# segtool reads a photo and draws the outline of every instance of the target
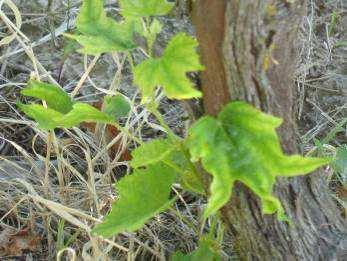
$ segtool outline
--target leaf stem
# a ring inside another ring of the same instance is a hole
[[[151,107],[147,109],[156,117],[159,122],[159,123],[166,131],[169,137],[172,141],[176,141],[181,140],[171,129],[165,121],[162,115],[158,110],[159,109]]]

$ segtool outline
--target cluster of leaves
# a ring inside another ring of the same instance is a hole
[[[282,152],[276,130],[282,120],[266,114],[243,102],[232,102],[225,107],[216,118],[208,116],[201,118],[191,127],[187,138],[181,139],[173,134],[164,139],[158,139],[142,144],[132,152],[132,159],[130,163],[133,172],[120,180],[115,186],[120,196],[112,205],[112,209],[101,224],[95,226],[93,233],[107,237],[112,236],[124,231],[134,231],[141,228],[148,220],[171,206],[176,199],[170,197],[172,184],[178,183],[186,190],[203,195],[209,194],[208,203],[203,215],[204,219],[216,214],[219,209],[229,201],[235,181],[242,182],[261,198],[263,214],[276,214],[281,221],[286,219],[284,210],[279,200],[271,192],[278,176],[290,177],[308,173],[327,163],[329,159],[319,158],[305,158],[298,155],[288,156]],[[84,0],[77,21],[77,28],[80,34],[66,36],[77,40],[83,47],[80,52],[93,55],[117,51],[128,52],[137,47],[134,37],[137,33],[147,40],[149,58],[140,63],[133,68],[134,82],[142,92],[142,102],[153,110],[154,97],[156,88],[161,87],[166,96],[173,99],[187,99],[201,97],[201,93],[193,87],[185,73],[204,69],[196,52],[197,41],[186,34],[179,33],[170,40],[161,57],[153,57],[151,49],[162,27],[161,23],[153,17],[167,14],[173,6],[164,0],[119,0],[120,8],[123,18],[120,22],[108,17],[103,7],[103,0]],[[35,119],[42,129],[51,130],[58,127],[70,128],[84,121],[111,123],[130,110],[122,97],[106,97],[104,101],[105,110],[102,112],[87,104],[75,102],[60,87],[31,80],[21,94],[45,100],[47,106],[36,104],[17,104],[27,115]],[[174,260],[200,260],[201,256],[210,256],[214,259],[217,252],[210,239],[201,238],[201,247],[189,256],[184,257],[179,253],[175,255]],[[205,193],[202,174],[195,165],[200,161],[203,167],[213,178],[209,193]]]
[[[123,21],[119,22],[107,16],[103,7],[104,3],[104,0],[88,0],[83,2],[80,12],[77,18],[76,25],[79,35],[66,34],[67,37],[74,39],[80,43],[83,47],[80,52],[93,55],[107,52],[124,51],[131,50],[137,47],[137,45],[134,39],[134,34],[137,34],[153,38],[153,33],[161,31],[161,25],[157,20],[152,24],[150,32],[144,32],[142,25],[142,18],[167,14],[173,8],[173,3],[169,3],[164,0],[120,0],[119,3],[122,15],[124,19]]]

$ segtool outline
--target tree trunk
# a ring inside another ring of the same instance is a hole
[[[195,0],[193,18],[201,48],[202,62],[207,66],[201,77],[204,96],[204,107],[207,114],[216,115],[226,103],[232,100],[245,100],[264,111],[284,119],[284,125],[278,130],[284,151],[289,154],[298,153],[295,117],[295,90],[293,79],[297,56],[295,44],[298,28],[306,9],[306,1],[272,0]],[[329,192],[324,171],[320,170],[307,176],[288,179],[279,179],[274,192],[280,199],[292,224],[277,221],[275,216],[263,216],[257,197],[241,184],[237,184],[230,201],[222,210],[222,218],[234,237],[233,246],[241,259],[246,260],[347,260],[347,226]]]

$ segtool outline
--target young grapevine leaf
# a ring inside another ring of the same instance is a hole
[[[26,115],[33,119],[38,123],[38,127],[44,130],[54,130],[57,126],[57,121],[62,117],[61,113],[52,109],[43,107],[42,105],[36,104],[30,104],[28,105],[20,103],[17,103],[18,108],[23,111]]]
[[[168,140],[166,139],[156,139],[149,142],[143,144],[139,147],[132,151],[131,156],[132,154],[132,159],[130,163],[130,164],[133,168],[137,168],[143,166],[147,166],[151,164],[155,164],[169,157],[170,154],[176,149],[174,145]]]
[[[134,82],[141,89],[143,97],[143,101],[147,101],[151,97],[152,97],[156,87],[161,86],[168,98],[179,99],[187,99],[197,97],[201,97],[201,92],[193,88],[192,84],[185,74],[188,72],[202,70],[204,67],[200,64],[199,57],[195,49],[198,44],[196,40],[184,33],[180,33],[173,37],[166,48],[162,57],[158,58],[150,58],[138,65],[134,69]]]
[[[205,218],[218,210],[229,200],[234,182],[240,181],[250,188],[262,201],[263,214],[271,214],[277,212],[278,218],[284,220],[285,216],[281,203],[271,192],[277,176],[285,176],[289,177],[308,173],[329,162],[327,158],[306,158],[298,155],[287,156],[282,152],[278,136],[275,129],[282,123],[281,119],[265,114],[249,105],[243,102],[232,102],[226,106],[217,118],[209,117],[204,117],[194,124],[190,130],[187,143],[193,161],[201,160],[203,167],[214,176],[210,189],[211,196],[204,214]]]
[[[155,19],[154,18],[150,25],[148,29],[143,32],[143,36],[147,39],[148,48],[152,49],[154,43],[157,37],[157,36],[162,30],[163,25],[162,24],[159,20]]]
[[[110,96],[112,95],[105,96],[104,101],[104,112],[109,115],[117,119],[118,120],[121,118],[126,117],[129,113],[131,109],[129,102],[125,99],[123,95],[119,94],[118,95]]]
[[[76,24],[78,31],[83,35],[76,35],[66,34],[66,36],[76,40],[85,48],[80,51],[87,54],[94,55],[100,54],[105,52],[122,51],[133,49],[137,46],[134,40],[134,33],[140,29],[139,20],[128,19],[120,23],[111,18],[107,17],[106,13],[103,7],[104,0],[84,0],[79,14],[77,18]]]
[[[170,3],[165,0],[120,0],[121,14],[125,17],[135,17],[142,18],[140,17],[160,16],[165,15],[170,12],[174,5],[173,3]]]
[[[72,100],[68,94],[62,89],[58,86],[51,84],[46,83],[35,80],[30,80],[28,83],[26,88],[21,91],[22,95],[33,97],[46,101],[49,108],[61,113],[65,113],[69,112],[72,108],[73,104]]]
[[[60,118],[58,123],[58,127],[61,127],[70,128],[78,125],[82,122],[91,122],[106,123],[110,123],[114,122],[113,117],[112,117],[105,113],[100,111],[94,107],[90,105],[85,103],[78,102],[73,105],[73,109],[68,113],[64,115]]]
[[[136,169],[132,174],[125,177],[116,185],[119,193],[119,199],[113,203],[111,212],[106,217],[103,223],[99,224],[93,229],[93,233],[106,237],[109,237],[125,231],[131,232],[141,228],[148,220],[168,208],[173,202],[169,198],[172,184],[176,177],[175,173],[168,167],[162,164],[153,164],[155,165],[150,165],[145,169]]]

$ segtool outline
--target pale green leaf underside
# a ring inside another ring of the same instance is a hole
[[[162,57],[158,58],[150,58],[138,65],[134,69],[134,82],[141,89],[143,97],[143,101],[146,101],[152,97],[156,87],[162,87],[167,97],[173,99],[187,99],[201,97],[202,93],[195,89],[194,89],[193,85],[187,77],[185,73],[194,71],[203,70],[204,67],[200,64],[199,57],[195,50],[197,46],[197,41],[184,33],[180,33],[171,40],[166,48]]]
[[[66,36],[76,40],[85,48],[80,51],[87,54],[95,55],[100,54],[105,52],[122,51],[133,49],[137,46],[133,40],[134,34],[139,29],[139,21],[131,20],[130,19],[120,23],[106,16],[106,13],[103,7],[104,0],[84,0],[79,14],[77,18],[76,24],[78,31],[82,33],[82,35],[74,35],[66,34]]]
[[[30,104],[26,105],[22,104],[18,104],[18,107],[28,116],[33,119],[38,123],[40,128],[46,130],[52,130],[59,127],[64,128],[70,128],[78,125],[82,122],[90,122],[109,123],[113,123],[113,118],[106,114],[87,104],[81,103],[74,103],[72,110],[65,114],[60,113],[50,108],[46,108],[39,104]]]
[[[211,194],[204,216],[206,217],[214,213],[224,205],[229,200],[234,182],[239,181],[245,184],[256,194],[262,199],[263,211],[266,215],[277,212],[279,219],[285,219],[284,211],[278,199],[272,195],[272,189],[277,176],[285,176],[289,177],[308,173],[323,165],[328,163],[329,159],[319,158],[305,158],[298,155],[291,156],[287,156],[282,152],[278,136],[275,129],[281,124],[282,120],[263,113],[243,102],[232,102],[226,106],[217,118],[208,117],[204,117],[194,124],[190,130],[187,144],[190,150],[193,162],[200,159],[204,167],[214,177],[210,188]]]
[[[139,167],[157,163],[163,160],[169,156],[175,149],[175,148],[168,140],[164,139],[156,139],[149,142],[143,144],[139,147],[132,151],[131,156],[132,154],[132,159],[130,163],[130,164],[133,168],[137,168]]]
[[[103,223],[99,224],[93,229],[93,233],[107,237],[126,231],[130,232],[141,228],[148,220],[166,209],[173,203],[169,198],[171,186],[175,179],[175,175],[170,168],[161,164],[149,165],[146,169],[137,169],[132,174],[125,177],[116,185],[119,193],[119,199],[113,203],[111,212],[106,217]]]
[[[69,112],[72,108],[73,104],[72,100],[68,94],[62,89],[58,86],[51,84],[46,83],[35,80],[30,80],[28,83],[26,88],[21,91],[22,95],[33,97],[46,101],[48,107],[52,109],[61,113],[65,113]]]
[[[141,17],[160,16],[165,15],[170,12],[174,5],[173,3],[170,3],[165,0],[120,0],[121,14],[125,17]]]

